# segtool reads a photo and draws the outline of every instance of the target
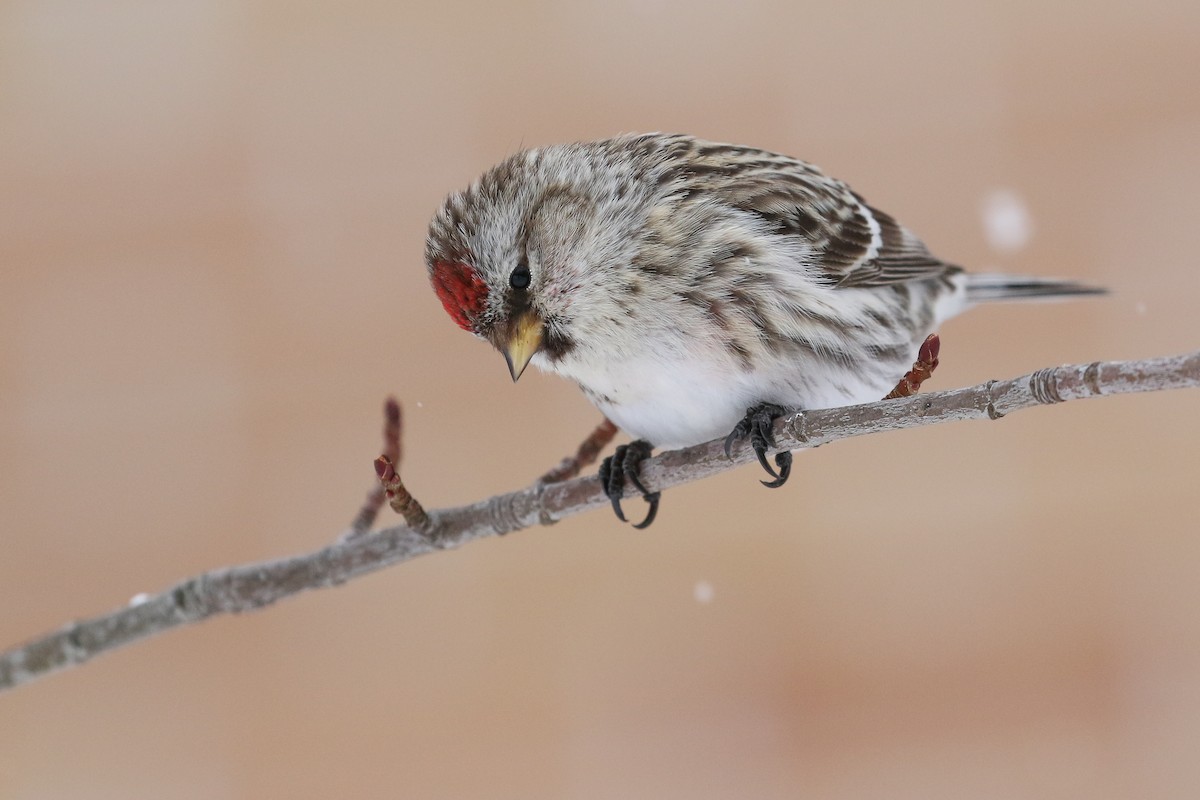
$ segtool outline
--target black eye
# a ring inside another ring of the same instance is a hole
[[[510,276],[510,284],[514,289],[523,290],[527,288],[531,282],[531,275],[527,266],[522,264],[513,271]]]

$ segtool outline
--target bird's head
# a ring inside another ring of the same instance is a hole
[[[468,259],[451,261],[435,261],[430,268],[431,282],[446,311],[459,326],[491,342],[505,356],[512,379],[517,380],[533,357],[545,347],[547,340],[545,314],[535,308],[532,287],[533,275],[527,263],[521,262],[513,267],[506,282],[485,279],[485,273]]]
[[[537,355],[539,366],[554,365],[578,347],[580,335],[604,329],[601,314],[613,318],[609,276],[630,260],[628,226],[620,225],[621,210],[595,194],[595,173],[580,177],[578,164],[553,149],[521,152],[487,172],[464,191],[450,195],[431,223],[424,253],[431,283],[448,314],[460,327],[490,342],[505,358],[514,382]]]

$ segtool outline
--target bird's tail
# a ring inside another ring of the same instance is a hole
[[[1064,299],[1082,296],[1108,294],[1106,289],[1068,280],[1011,275],[996,273],[967,274],[966,287],[966,301],[970,304],[986,302],[1017,300],[1043,300]]]

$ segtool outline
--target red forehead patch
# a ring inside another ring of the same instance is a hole
[[[431,280],[434,289],[447,312],[460,327],[468,331],[473,331],[473,320],[481,314],[485,307],[487,292],[487,287],[472,268],[464,264],[451,262],[437,262],[432,273]]]

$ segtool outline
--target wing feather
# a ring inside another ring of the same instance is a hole
[[[681,155],[679,167],[688,182],[695,184],[694,189],[716,197],[732,206],[760,217],[777,235],[801,237],[817,255],[818,265],[834,285],[841,287],[869,287],[939,277],[960,269],[935,257],[917,237],[888,214],[873,208],[842,182],[823,174],[815,165],[788,157],[751,148],[696,142],[690,152]]]

